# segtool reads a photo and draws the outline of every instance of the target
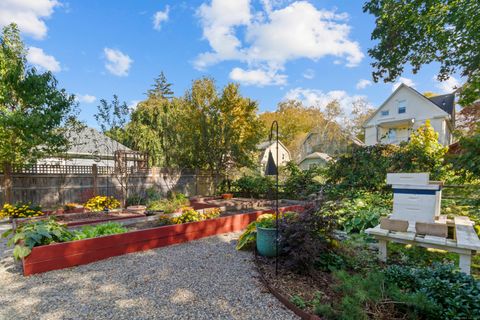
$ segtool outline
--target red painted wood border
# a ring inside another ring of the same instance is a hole
[[[121,234],[42,246],[34,247],[30,255],[23,260],[23,272],[25,276],[89,263],[115,256],[176,244],[215,235],[242,230],[260,215],[266,213],[273,213],[271,209],[232,215],[204,221],[175,225],[166,226],[129,232]],[[305,207],[298,205],[280,208],[281,211],[302,211]]]

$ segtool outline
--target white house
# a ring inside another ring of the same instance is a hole
[[[290,151],[279,141],[278,146],[278,160],[279,164],[277,163],[276,154],[277,147],[276,146],[276,141],[271,142],[267,141],[261,143],[257,145],[257,150],[261,151],[260,152],[259,159],[260,168],[261,172],[264,172],[268,161],[268,155],[271,150],[276,166],[280,166],[284,165],[291,160]]]
[[[441,144],[448,145],[453,142],[452,132],[454,128],[455,120],[455,105],[454,101],[455,97],[454,93],[436,96],[428,98],[409,86],[401,84],[390,96],[372,115],[363,125],[365,132],[365,145],[373,145],[381,143],[386,144],[398,144],[403,141],[408,141],[411,133],[416,129],[423,125],[428,118],[432,126],[439,135],[438,139]]]

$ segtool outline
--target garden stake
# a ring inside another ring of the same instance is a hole
[[[269,142],[272,142],[273,132],[274,125],[276,130],[276,162],[274,161],[273,156],[270,149],[267,164],[265,172],[265,175],[276,175],[275,204],[275,209],[276,231],[276,237],[275,242],[276,247],[275,264],[275,275],[278,276],[278,258],[279,254],[278,250],[279,242],[279,228],[278,217],[279,211],[278,200],[279,178],[278,167],[277,169],[278,161],[278,148],[279,144],[278,131],[278,123],[275,119],[272,123],[269,138]]]

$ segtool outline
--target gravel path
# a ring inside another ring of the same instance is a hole
[[[255,276],[254,266],[249,252],[237,252],[234,247],[238,234],[233,233],[208,238],[183,244],[112,258],[87,265],[26,277],[20,275],[20,266],[14,263],[9,250],[4,252],[4,239],[0,243],[0,280],[0,320],[39,319],[166,319],[298,319],[264,289]]]

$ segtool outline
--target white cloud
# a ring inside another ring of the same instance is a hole
[[[229,75],[232,80],[237,81],[243,84],[248,85],[254,85],[262,87],[268,85],[282,85],[286,84],[287,75],[278,74],[274,72],[268,70],[256,69],[246,70],[237,67],[232,70]]]
[[[315,76],[315,71],[312,69],[307,69],[307,71],[306,69],[302,75],[304,78],[309,79],[309,80],[314,78]]]
[[[95,96],[87,94],[83,95],[81,94],[77,94],[76,97],[76,99],[78,102],[92,104],[90,103],[94,103],[97,99]]]
[[[104,53],[107,60],[105,66],[108,71],[114,75],[119,76],[127,76],[131,65],[133,61],[129,56],[123,53],[119,50],[108,48],[104,48]]]
[[[263,10],[251,11],[250,0],[225,1],[217,0],[212,0],[210,4],[202,4],[197,11],[203,28],[203,37],[210,43],[211,51],[200,54],[194,62],[196,69],[203,69],[220,61],[233,60],[244,62],[251,68],[268,70],[273,73],[283,70],[286,62],[301,58],[307,58],[315,61],[326,56],[333,56],[339,58],[345,64],[350,67],[358,65],[364,56],[358,43],[349,39],[350,27],[346,22],[348,15],[316,8],[307,1],[298,1],[281,8],[276,8],[278,4],[267,0],[262,1],[264,5]],[[244,32],[238,33],[239,29]],[[241,40],[240,35],[244,35]]]
[[[55,7],[61,4],[55,0],[2,0],[0,3],[0,27],[2,27],[13,22],[15,22],[19,27],[21,31],[37,39],[43,39],[47,33],[47,27],[44,21],[52,15]]]
[[[290,90],[285,94],[284,99],[291,100],[298,100],[302,102],[305,106],[311,106],[316,107],[321,109],[325,108],[327,104],[336,99],[339,103],[341,108],[346,115],[350,115],[353,106],[353,102],[361,99],[367,101],[367,97],[363,95],[349,95],[346,91],[340,90],[334,90],[327,92],[323,92],[322,90],[314,89],[310,89],[298,87]]]
[[[392,92],[396,90],[402,83],[410,87],[415,87],[415,82],[411,79],[403,77],[400,77],[398,81],[397,82],[393,84],[392,88]]]
[[[132,111],[134,111],[139,103],[142,101],[139,100],[131,100],[129,104],[128,105],[129,109]]]
[[[41,48],[33,47],[28,47],[27,60],[32,64],[41,69],[46,70],[53,72],[57,72],[61,71],[61,67],[59,62],[51,55],[46,54]]]
[[[356,89],[363,89],[367,87],[372,85],[372,82],[369,80],[365,79],[361,79],[357,82],[356,87]]]
[[[164,22],[168,21],[169,17],[169,15],[170,7],[167,5],[164,11],[158,11],[154,14],[153,19],[153,26],[155,30],[160,30],[161,28],[161,24]]]
[[[451,93],[456,89],[458,89],[461,85],[460,81],[454,77],[452,76],[450,77],[446,80],[441,82],[436,79],[438,78],[434,76],[433,78],[436,83],[436,87],[442,91],[442,93]]]

